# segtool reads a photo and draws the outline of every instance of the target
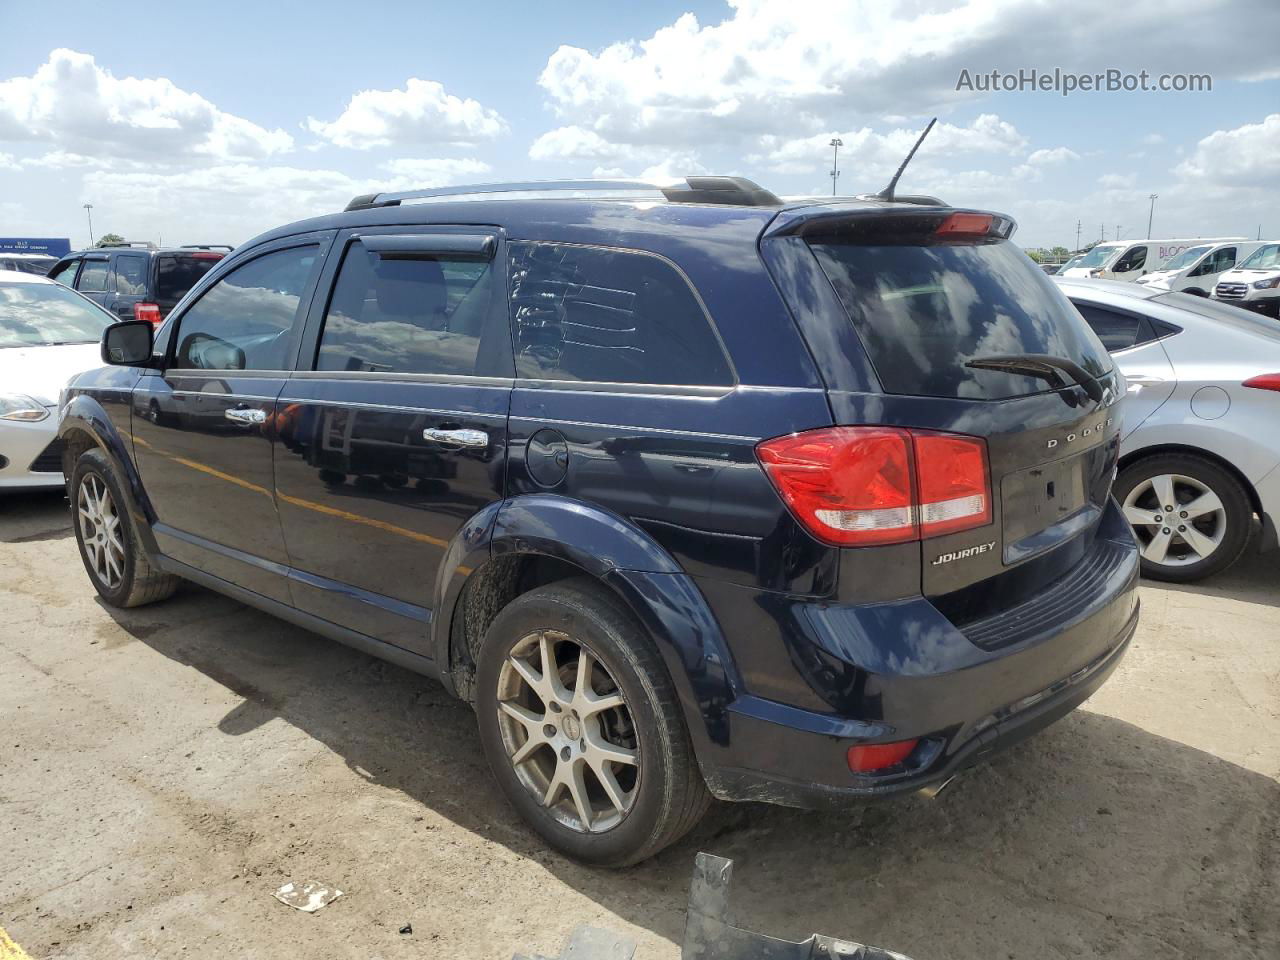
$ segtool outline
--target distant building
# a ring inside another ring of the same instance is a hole
[[[0,253],[46,254],[58,258],[66,255],[71,252],[70,238],[28,238],[0,237]]]

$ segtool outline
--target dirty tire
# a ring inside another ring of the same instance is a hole
[[[173,594],[181,579],[159,571],[153,567],[141,546],[134,519],[127,509],[128,500],[124,496],[109,458],[100,449],[89,449],[77,459],[71,478],[69,495],[77,544],[89,579],[103,600],[113,606],[123,608],[135,607],[164,600]],[[80,509],[82,487],[86,484],[96,484],[106,489],[120,519],[119,532],[124,549],[118,582],[108,582],[98,573],[86,547],[86,523]]]
[[[1175,475],[1190,478],[1216,494],[1222,504],[1226,527],[1220,543],[1208,556],[1197,562],[1181,564],[1155,562],[1144,555],[1140,560],[1142,576],[1168,582],[1189,582],[1202,579],[1225,570],[1239,558],[1247,545],[1254,510],[1245,488],[1235,476],[1215,462],[1194,454],[1170,453],[1151,455],[1132,462],[1119,473],[1113,487],[1115,498],[1122,506],[1133,489],[1155,477]],[[1144,537],[1138,534],[1139,548],[1144,547]]]
[[[699,821],[711,801],[700,773],[678,700],[666,668],[652,641],[613,596],[591,579],[586,577],[553,583],[521,595],[502,610],[487,631],[478,652],[475,697],[482,745],[492,772],[510,803],[551,846],[574,859],[598,866],[623,867],[642,861],[676,841]],[[510,652],[543,631],[573,638],[572,647],[586,648],[626,700],[639,759],[631,806],[616,824],[599,832],[584,832],[566,825],[549,811],[517,772],[505,742],[498,698]]]

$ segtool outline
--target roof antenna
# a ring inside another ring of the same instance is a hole
[[[888,202],[893,201],[895,188],[900,178],[921,144],[937,122],[936,116],[929,123],[921,134],[889,183],[882,191],[875,195],[876,199]]]

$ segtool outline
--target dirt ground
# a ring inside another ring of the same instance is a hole
[[[1222,578],[1184,589],[1144,584],[1142,622],[1132,650],[1114,677],[1082,710],[984,767],[967,772],[933,801],[917,797],[836,815],[750,805],[719,805],[690,838],[626,873],[593,871],[549,853],[504,803],[485,769],[470,708],[448,699],[438,685],[190,585],[164,604],[121,613],[100,605],[79,563],[65,501],[55,494],[0,498],[0,957],[6,932],[33,957],[93,958],[509,958],[516,950],[558,955],[563,939],[581,922],[625,933],[639,941],[638,960],[678,958],[692,858],[701,849],[735,859],[735,921],[796,940],[816,931],[890,947],[918,959],[1280,957],[1280,556],[1249,556]],[[331,882],[346,895],[313,916],[280,905],[271,894],[289,880]]]

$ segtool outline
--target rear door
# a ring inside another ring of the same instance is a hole
[[[278,602],[291,603],[287,575],[288,561],[275,502],[273,470],[273,419],[275,404],[295,357],[303,323],[333,231],[287,238],[258,248],[222,276],[162,330],[166,357],[163,369],[147,371],[135,388],[133,414],[134,450],[141,477],[157,515],[154,531],[164,554]]]
[[[840,315],[810,316],[808,338],[823,337],[823,350],[815,352],[834,388],[829,394],[837,423],[882,425],[940,431],[982,438],[989,463],[990,522],[929,538],[919,544],[921,589],[946,613],[969,620],[1002,608],[1037,590],[1079,562],[1089,550],[1108,498],[1117,456],[1119,383],[1106,351],[1057,288],[1005,236],[1009,221],[978,214],[899,209],[779,228],[801,236],[838,299]],[[1051,358],[1059,367],[1025,367],[1027,356]],[[843,366],[853,356],[870,365],[843,373]]]
[[[108,309],[122,319],[134,319],[134,305],[145,300],[150,254],[136,253],[121,253],[114,256],[113,274],[109,282],[110,288],[106,301]]]
[[[1121,437],[1127,437],[1169,399],[1177,384],[1176,373],[1159,338],[1177,331],[1169,325],[1121,308],[1089,303],[1079,299],[1072,299],[1073,304],[1120,367],[1125,377],[1127,391],[1122,410]]]
[[[339,625],[429,656],[430,599],[447,546],[470,517],[503,496],[508,414],[513,375],[502,266],[505,256],[499,231],[485,227],[385,227],[343,232],[321,286],[330,293],[316,301],[297,365],[277,403],[276,493],[292,568],[292,590],[298,607]]]
[[[80,271],[75,281],[75,289],[90,299],[105,307],[107,302],[110,279],[110,255],[103,253],[85,254]]]

